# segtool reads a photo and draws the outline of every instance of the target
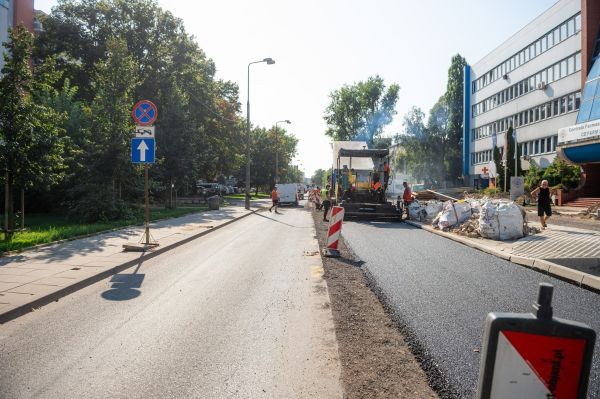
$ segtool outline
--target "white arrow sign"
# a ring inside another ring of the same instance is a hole
[[[144,140],[141,140],[141,141],[138,147],[137,148],[140,152],[140,160],[141,162],[145,162],[146,160],[146,152],[149,148],[146,144]]]

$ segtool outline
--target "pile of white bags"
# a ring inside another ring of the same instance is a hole
[[[443,204],[443,208],[439,217],[438,224],[439,228],[442,229],[453,226],[457,224],[461,223],[467,220],[471,217],[472,213],[471,207],[469,203],[465,202],[456,202],[448,201]]]
[[[426,219],[431,220],[435,218],[442,211],[444,204],[441,202],[435,201],[431,201],[426,205],[425,209],[426,215]]]
[[[421,221],[425,219],[426,215],[426,207],[417,200],[413,200],[408,206],[408,210],[409,218],[412,220],[416,220]]]
[[[499,202],[487,201],[482,206],[479,219],[479,232],[482,237],[498,240],[510,240],[520,238],[524,236],[523,225],[523,215],[518,205],[513,202]]]

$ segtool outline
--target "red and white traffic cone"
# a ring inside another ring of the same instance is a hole
[[[340,253],[338,249],[339,238],[341,233],[342,226],[342,222],[344,217],[344,208],[339,206],[333,206],[331,209],[331,214],[329,218],[330,222],[328,231],[327,246],[323,251],[324,256],[329,257],[340,257]]]

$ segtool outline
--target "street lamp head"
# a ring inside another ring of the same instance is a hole
[[[265,62],[269,65],[275,64],[275,61],[271,58],[267,58],[263,59],[263,62]]]
[[[291,121],[290,120],[286,120],[285,121],[287,124],[291,124]]]

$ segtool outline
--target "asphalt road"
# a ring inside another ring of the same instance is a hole
[[[341,397],[339,360],[326,287],[321,277],[322,269],[310,213],[297,209],[284,209],[279,216],[265,212],[251,216],[141,264],[136,270],[131,269],[86,288],[34,312],[0,326],[0,398],[289,398]]]
[[[554,316],[586,323],[598,333],[600,329],[600,295],[514,264],[406,224],[390,223],[346,222],[343,226],[343,236],[360,259],[399,320],[414,335],[410,338],[423,352],[431,364],[436,364],[441,374],[439,384],[449,383],[458,397],[473,398],[476,388],[485,316],[491,311],[527,313],[532,312],[532,303],[536,300],[539,282],[547,282],[554,285]],[[600,340],[597,340],[588,398],[600,398]]]

